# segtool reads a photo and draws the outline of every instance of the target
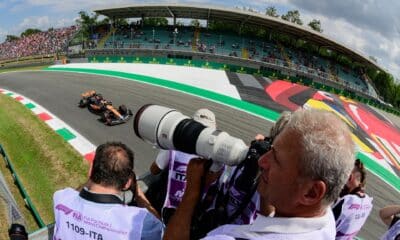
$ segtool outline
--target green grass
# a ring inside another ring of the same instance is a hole
[[[22,182],[28,194],[44,222],[48,224],[53,222],[52,196],[55,191],[68,186],[76,188],[87,180],[88,163],[59,135],[52,130],[28,109],[24,106],[9,96],[0,95],[0,142],[7,153],[13,165],[18,176]],[[1,160],[0,169],[9,181],[9,186],[13,187],[12,191],[25,215],[27,218],[29,231],[33,231],[37,229],[36,222],[29,216],[29,211],[24,207],[24,203],[20,196],[18,191],[12,183],[11,173],[5,167],[4,161]]]
[[[37,66],[21,67],[3,68],[5,69],[1,68],[0,69],[0,73],[6,72],[19,71],[37,70],[42,70],[50,66],[48,65],[39,65],[41,66]]]

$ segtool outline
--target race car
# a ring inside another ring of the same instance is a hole
[[[107,125],[111,126],[121,124],[127,122],[133,115],[131,110],[124,105],[120,105],[117,110],[113,105],[111,101],[104,99],[102,95],[93,90],[91,90],[81,94],[81,99],[79,102],[78,106],[82,108],[87,107],[89,111],[100,116],[100,121]]]

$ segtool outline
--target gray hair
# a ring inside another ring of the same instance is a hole
[[[269,137],[273,139],[282,131],[291,118],[291,112],[289,111],[283,111],[280,116],[278,120],[276,121],[274,125],[270,130],[270,132]]]
[[[347,125],[338,117],[331,112],[313,109],[300,109],[292,113],[291,118],[286,127],[292,130],[299,135],[299,143],[301,151],[300,167],[299,171],[301,176],[310,178],[316,180],[321,180],[327,185],[327,190],[322,203],[327,205],[333,202],[338,197],[340,192],[345,184],[353,168],[355,156],[355,146],[352,140],[350,131]]]

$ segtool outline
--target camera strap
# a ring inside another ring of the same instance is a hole
[[[79,194],[80,197],[86,200],[97,203],[110,204],[124,204],[124,203],[118,196],[111,194],[105,194],[93,193],[83,188]]]
[[[258,183],[254,181],[250,189],[246,191],[245,190],[245,194],[240,204],[235,211],[230,217],[228,217],[227,208],[230,197],[231,198],[229,189],[230,190],[234,186],[238,176],[238,173],[245,168],[246,168],[246,161],[242,161],[239,165],[238,164],[229,182],[229,183],[226,194],[222,192],[224,191],[219,191],[223,193],[224,194],[219,194],[217,195],[216,206],[217,209],[223,209],[225,212],[225,217],[226,215],[225,222],[222,224],[229,224],[233,222],[243,211],[250,202],[257,188]]]

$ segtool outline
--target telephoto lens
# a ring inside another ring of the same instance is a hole
[[[191,154],[195,154],[222,164],[231,165],[236,165],[245,159],[248,151],[248,147],[241,139],[231,136],[227,133],[211,127],[207,127],[200,123],[174,109],[169,108],[162,106],[149,104],[141,107],[136,114],[134,119],[133,126],[135,134],[143,140],[162,149],[177,150]]]
[[[9,234],[9,239],[12,240],[26,240],[28,239],[28,235],[26,231],[24,226],[20,224],[16,223],[13,223],[10,227],[8,232]]]

